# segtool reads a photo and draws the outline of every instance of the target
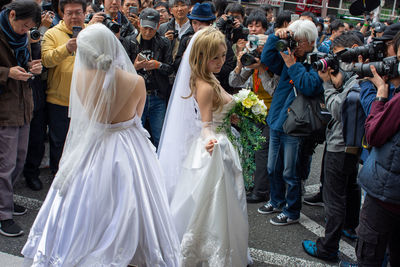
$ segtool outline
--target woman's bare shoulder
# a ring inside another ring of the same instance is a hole
[[[201,79],[197,79],[195,82],[196,86],[196,95],[203,94],[208,95],[212,95],[214,90],[211,84]]]

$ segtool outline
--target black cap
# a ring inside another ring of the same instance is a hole
[[[378,40],[385,41],[392,40],[396,34],[400,31],[400,22],[396,23],[386,27],[386,29],[385,29],[382,37],[374,38],[374,40]]]
[[[139,18],[140,18],[140,26],[143,27],[149,27],[153,29],[157,29],[159,23],[160,17],[160,15],[158,11],[152,8],[145,8],[145,9],[141,11]]]

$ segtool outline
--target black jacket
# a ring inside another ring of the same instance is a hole
[[[132,35],[136,36],[138,35],[138,31],[137,30],[130,22],[122,13],[120,13],[121,17],[121,23],[120,36],[125,38],[128,36]]]
[[[145,80],[146,84],[146,89],[152,91],[157,91],[158,95],[165,99],[168,99],[171,89],[168,76],[173,73],[174,69],[172,65],[172,57],[170,51],[170,47],[168,39],[156,33],[152,40],[153,40],[151,49],[152,53],[152,59],[156,60],[162,64],[159,69],[148,71],[142,69],[137,71]],[[143,50],[141,47],[141,35],[139,34],[136,38],[133,36],[129,36],[121,40],[124,47],[125,47],[126,51],[132,62],[134,62],[138,54]]]

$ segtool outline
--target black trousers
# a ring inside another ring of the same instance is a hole
[[[30,124],[29,140],[28,147],[27,155],[24,167],[23,173],[25,178],[30,179],[34,178],[38,178],[40,174],[39,168],[44,155],[45,149],[45,142],[46,128],[45,109],[41,108],[33,111],[33,118]]]
[[[325,237],[322,237],[317,240],[317,246],[319,254],[329,257],[338,252],[341,235],[346,220],[349,228],[355,228],[358,224],[359,214],[361,199],[361,190],[357,183],[358,165],[358,156],[341,152],[331,152],[327,151],[325,155],[325,173],[323,191],[323,195],[326,219],[325,232]]]
[[[61,156],[68,131],[70,119],[68,117],[68,106],[64,106],[53,104],[46,102],[46,109],[48,121],[49,133],[50,157],[50,169],[54,174],[58,171],[58,167]]]
[[[400,213],[395,213],[384,208],[375,198],[371,197],[367,193],[360,215],[360,222],[357,230],[358,238],[356,248],[358,266],[381,267],[387,247],[389,248],[389,260],[391,266],[400,266]]]
[[[253,193],[260,197],[269,196],[269,187],[270,189],[269,183],[267,166],[268,162],[269,140],[269,132],[270,132],[268,124],[257,124],[258,128],[262,131],[262,136],[266,137],[266,142],[262,145],[261,149],[255,152],[255,160],[256,168],[254,176],[254,184]]]

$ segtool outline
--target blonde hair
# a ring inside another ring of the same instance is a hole
[[[188,97],[194,95],[196,87],[196,80],[199,79],[203,80],[211,85],[215,92],[215,96],[213,102],[213,109],[217,110],[223,106],[223,101],[222,94],[219,81],[216,78],[213,73],[208,70],[208,61],[214,58],[217,54],[219,50],[221,44],[226,48],[226,44],[225,37],[219,30],[211,26],[209,26],[201,30],[193,44],[189,57],[189,63],[191,68],[190,87],[191,93]]]

